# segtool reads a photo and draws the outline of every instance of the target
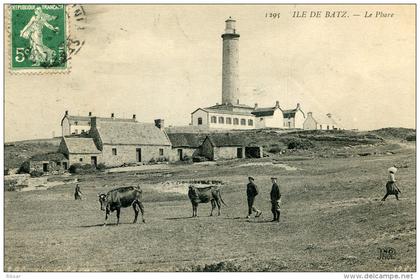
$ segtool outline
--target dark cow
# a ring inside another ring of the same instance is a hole
[[[132,206],[134,210],[135,214],[133,223],[136,223],[139,211],[140,209],[142,216],[143,222],[145,222],[144,215],[144,208],[142,202],[142,191],[139,187],[135,187],[131,186],[129,187],[122,187],[114,189],[110,191],[106,194],[98,194],[101,206],[101,210],[106,212],[104,224],[105,225],[107,219],[111,212],[117,210],[117,225],[119,224],[120,212],[121,208],[124,208]]]
[[[221,203],[227,206],[223,200],[221,196],[221,192],[219,188],[215,186],[203,187],[201,188],[190,185],[188,192],[188,196],[192,204],[193,212],[192,217],[197,217],[197,208],[199,203],[206,203],[211,202],[212,209],[211,210],[210,217],[212,215],[217,203],[219,217],[221,213]]]

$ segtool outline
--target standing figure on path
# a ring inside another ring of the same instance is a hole
[[[270,194],[271,206],[271,210],[273,214],[273,218],[272,222],[279,222],[280,216],[280,203],[281,195],[279,187],[277,184],[277,178],[273,177],[271,178],[272,184],[272,188]]]
[[[249,219],[252,213],[252,212],[256,212],[255,218],[261,216],[262,212],[252,205],[254,205],[255,198],[258,194],[258,187],[255,185],[253,177],[248,177],[249,182],[247,185],[247,194],[248,210],[248,214],[247,219]]]
[[[399,200],[398,195],[401,192],[398,187],[396,183],[395,174],[397,172],[397,168],[394,166],[388,169],[389,173],[388,177],[388,181],[386,184],[386,193],[382,200],[383,201],[385,201],[388,195],[395,195],[396,199]]]
[[[81,200],[81,198],[82,192],[81,192],[79,184],[76,184],[74,196],[75,198],[75,200]]]

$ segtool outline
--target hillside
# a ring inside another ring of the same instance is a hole
[[[53,152],[57,151],[61,138],[57,136],[56,138],[46,139],[32,140],[28,140],[12,142],[5,143],[4,148],[4,168],[7,169],[15,168],[19,168],[22,163],[34,155],[39,154]]]

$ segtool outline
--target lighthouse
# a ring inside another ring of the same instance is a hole
[[[236,31],[236,21],[230,17],[225,21],[226,27],[224,33],[221,37],[223,38],[223,47],[222,70],[222,104],[230,104],[232,105],[238,103],[239,93],[239,39],[240,35]]]

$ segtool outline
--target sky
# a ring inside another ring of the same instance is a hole
[[[230,16],[237,20],[236,27],[239,34],[240,102],[251,105],[274,106],[277,99],[283,109],[292,109],[299,102],[304,112],[313,112],[313,116],[330,113],[348,129],[368,130],[384,127],[415,127],[415,6],[370,5],[155,5],[83,5],[86,15],[85,30],[75,30],[75,21],[70,22],[70,37],[85,41],[84,45],[72,59],[70,73],[27,75],[10,74],[7,58],[5,62],[5,142],[61,136],[60,122],[66,109],[72,115],[87,115],[89,111],[98,116],[132,117],[136,113],[138,121],[151,122],[157,118],[165,118],[165,125],[189,125],[191,112],[200,107],[207,107],[221,101],[222,39],[226,19]],[[294,11],[321,12],[321,18],[298,18],[292,16]],[[349,17],[341,18],[324,17],[333,11],[346,11]],[[394,13],[392,17],[374,16],[379,15]],[[275,19],[270,13],[280,14]],[[373,17],[365,17],[366,12]]]

